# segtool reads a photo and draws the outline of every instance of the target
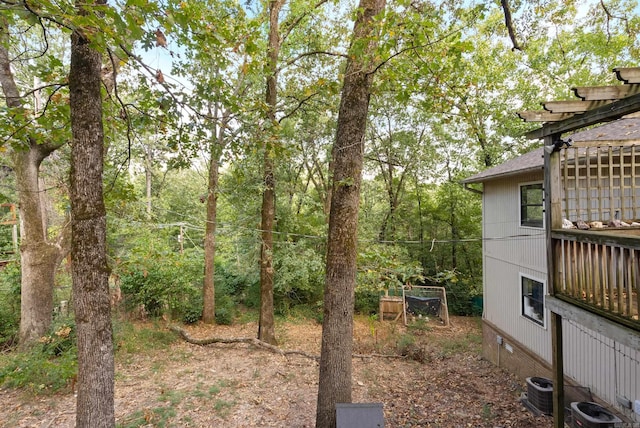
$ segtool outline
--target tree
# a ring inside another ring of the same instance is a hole
[[[261,212],[261,230],[262,236],[260,261],[261,305],[259,327],[259,338],[270,343],[276,343],[273,307],[274,269],[273,264],[273,234],[276,210],[276,182],[275,178],[277,149],[281,144],[281,128],[283,119],[289,118],[304,106],[319,92],[318,87],[322,86],[321,79],[309,83],[302,79],[302,84],[307,83],[307,87],[300,93],[288,95],[295,102],[288,106],[288,111],[278,119],[276,115],[279,106],[278,85],[278,76],[285,68],[293,65],[309,57],[328,53],[315,48],[318,42],[309,37],[309,33],[314,33],[317,28],[306,31],[299,30],[302,25],[312,25],[309,21],[312,13],[327,1],[321,0],[316,3],[309,4],[303,1],[289,4],[289,11],[281,29],[279,23],[279,16],[286,2],[285,0],[270,0],[268,10],[269,25],[265,71],[266,77],[264,139],[262,143],[263,153],[263,200]],[[279,55],[286,40],[291,40],[287,53],[292,57],[279,68]],[[300,34],[305,34],[304,40],[297,40],[293,33],[296,28]],[[304,53],[299,52],[306,49]]]
[[[102,115],[101,75],[102,55],[87,37],[97,29],[86,24],[73,31],[71,38],[71,59],[69,77],[72,141],[70,188],[72,226],[72,275],[74,305],[77,331],[78,362],[76,424],[79,428],[115,427],[114,402],[114,361],[109,289],[108,282],[109,269],[106,257],[106,216],[102,186],[104,138]],[[77,1],[76,6],[80,15],[90,20],[99,19],[91,8],[107,2],[103,0],[89,2]]]
[[[261,211],[261,231],[262,235],[260,263],[260,290],[261,300],[258,335],[259,339],[271,344],[276,344],[273,304],[273,285],[274,281],[273,254],[273,230],[275,215],[275,185],[274,166],[275,146],[275,136],[263,142],[264,155],[263,166],[263,199]],[[267,111],[267,127],[271,132],[275,131],[278,125],[276,119],[277,89],[277,64],[281,44],[279,30],[279,14],[285,0],[270,0],[269,5],[269,26],[266,69],[267,70],[265,100]]]
[[[215,285],[214,281],[215,267],[216,241],[215,236],[217,216],[217,203],[219,188],[219,178],[220,158],[226,142],[229,123],[231,119],[230,111],[227,108],[222,114],[222,118],[219,125],[214,125],[209,150],[209,158],[208,179],[207,198],[206,202],[207,208],[204,246],[205,244],[205,266],[203,292],[203,311],[202,320],[206,323],[215,323]],[[216,104],[214,110],[214,117],[218,116],[218,105]]]
[[[12,168],[15,173],[22,231],[20,248],[21,258],[21,313],[19,337],[20,347],[29,347],[39,338],[45,335],[52,322],[54,279],[56,269],[68,251],[68,225],[63,226],[55,239],[49,237],[48,224],[40,178],[40,165],[53,152],[67,142],[63,139],[39,141],[33,134],[15,132],[19,140],[10,151]],[[10,43],[9,36],[9,21],[3,15],[0,19],[0,84],[3,90],[6,104],[16,122],[21,123],[23,118],[27,120],[26,129],[33,129],[27,118],[30,116],[11,69],[12,61],[7,47]],[[34,115],[41,113],[33,111]]]
[[[354,26],[349,58],[346,65],[338,118],[336,138],[333,153],[334,171],[329,224],[322,338],[316,424],[318,428],[336,427],[335,413],[336,403],[351,403],[354,297],[356,273],[358,215],[364,156],[364,141],[374,64],[372,56],[378,41],[376,16],[384,10],[386,0],[361,0]]]

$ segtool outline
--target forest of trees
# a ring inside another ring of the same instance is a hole
[[[231,323],[242,308],[256,311],[259,340],[276,345],[275,316],[302,313],[324,322],[317,419],[318,427],[333,427],[335,402],[350,402],[350,331],[354,312],[375,313],[381,290],[409,284],[443,284],[447,289],[454,312],[472,314],[472,297],[482,294],[481,196],[459,184],[461,179],[533,148],[522,136],[530,127],[515,116],[516,110],[535,109],[542,100],[571,98],[570,87],[610,84],[614,66],[637,66],[640,50],[638,5],[634,0],[441,1],[378,0],[342,1],[273,0],[262,2],[222,0],[0,0],[0,125],[3,129],[0,149],[0,345],[4,348],[28,349],[49,331],[62,301],[69,301],[78,339],[78,426],[113,426],[113,358],[111,316],[116,312],[188,322]],[[19,242],[11,218],[11,207],[18,207]]]

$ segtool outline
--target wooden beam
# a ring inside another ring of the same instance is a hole
[[[585,101],[610,100],[618,100],[640,92],[640,84],[630,84],[626,85],[609,86],[589,87],[579,87],[571,88],[577,97]]]
[[[581,113],[612,102],[611,100],[588,101],[580,101],[568,100],[566,101],[550,101],[542,102],[541,104],[545,110],[554,113]]]
[[[563,355],[563,342],[562,317],[558,314],[551,312],[552,353],[552,372],[553,388],[552,395],[554,428],[564,428],[564,411],[565,407],[564,402],[564,378]]]
[[[540,128],[529,132],[525,135],[529,139],[540,139],[546,136],[574,131],[589,126],[618,119],[624,116],[640,111],[640,94],[636,94],[625,98],[596,108],[581,114],[576,114],[564,120],[557,122],[547,123]]]
[[[552,113],[548,111],[542,110],[537,111],[525,111],[517,112],[517,115],[522,119],[527,122],[555,122],[563,120],[571,116],[571,114],[563,113]]]
[[[616,74],[617,79],[626,83],[640,83],[640,67],[630,67],[628,68],[619,67],[612,69]]]
[[[559,152],[553,152],[554,142],[561,136],[557,134],[544,136],[544,193],[546,250],[547,262],[547,296],[545,296],[545,302],[555,294],[556,286],[555,265],[558,257],[553,250],[552,230],[562,223],[561,213],[560,160]],[[550,329],[552,344],[552,364],[553,392],[552,396],[554,428],[564,428],[564,378],[562,320],[561,316],[551,310]]]
[[[593,331],[635,350],[640,350],[640,334],[632,329],[600,316],[574,305],[573,303],[562,300],[556,296],[545,296],[545,306],[554,313],[558,313],[564,318],[575,322],[588,328]]]

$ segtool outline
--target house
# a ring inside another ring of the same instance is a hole
[[[586,387],[596,400],[631,422],[640,422],[640,322],[637,315],[640,297],[640,224],[630,224],[640,218],[640,115],[635,114],[583,131],[570,134],[554,141],[545,137],[545,146],[465,179],[465,185],[481,189],[483,208],[483,354],[486,359],[524,378],[534,376],[556,379],[564,377],[566,384]],[[578,222],[582,228],[591,223],[588,230],[576,229]],[[625,226],[612,220],[626,222],[630,226]]]

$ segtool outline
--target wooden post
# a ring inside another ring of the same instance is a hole
[[[547,244],[547,290],[549,295],[553,296],[559,284],[559,276],[556,271],[556,257],[560,257],[556,253],[552,238],[552,230],[562,228],[562,217],[560,184],[560,158],[559,153],[554,152],[554,142],[560,138],[560,133],[544,137],[544,186],[545,208],[545,229]],[[553,406],[554,428],[564,428],[564,384],[563,359],[562,316],[551,311],[550,327],[552,338],[552,363],[553,385]]]
[[[564,384],[563,380],[564,376],[563,363],[563,340],[562,319],[561,315],[551,312],[551,319],[552,347],[552,365],[553,387],[553,394],[552,396],[553,406],[554,428],[564,428]]]
[[[18,228],[17,224],[14,224],[13,227],[12,234],[14,254],[17,255],[19,254],[18,229]]]

